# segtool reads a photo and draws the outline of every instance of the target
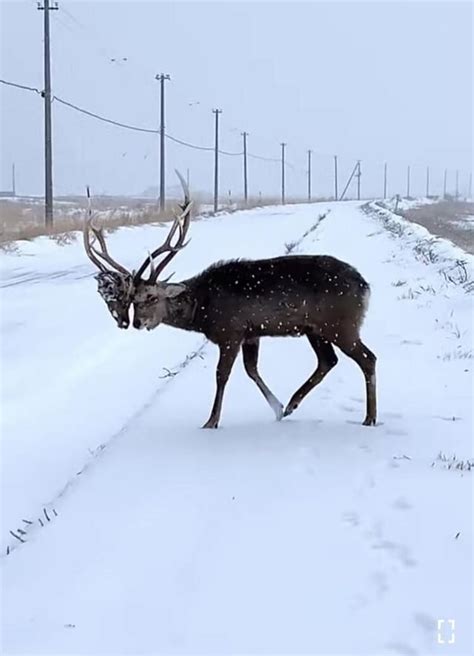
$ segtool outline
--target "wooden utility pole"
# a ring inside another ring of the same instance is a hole
[[[468,191],[468,199],[471,200],[472,200],[472,173],[471,171],[469,176]]]
[[[443,190],[443,199],[445,199],[447,195],[447,174],[448,172],[446,168],[444,171]]]
[[[215,155],[214,162],[214,212],[218,211],[219,180],[219,115],[223,111],[220,109],[213,109],[212,111],[215,115],[215,140],[214,151]]]
[[[384,166],[384,177],[383,196],[384,201],[387,197],[387,163],[385,163]]]
[[[38,4],[37,9],[44,12],[44,89],[42,93],[44,100],[44,129],[45,151],[45,223],[47,227],[51,227],[53,223],[53,185],[52,162],[52,122],[51,107],[52,103],[51,86],[50,40],[50,11],[54,10],[58,10],[58,3],[51,5],[49,0],[44,0],[43,5]]]
[[[16,178],[15,163],[13,163],[12,166],[12,193],[13,197],[16,197]]]
[[[337,155],[334,155],[334,180],[335,198],[336,202],[338,199],[338,172]]]
[[[456,170],[456,178],[455,197],[457,201],[459,198],[459,172],[460,171]]]
[[[408,165],[407,168],[407,184],[406,197],[409,198],[410,198],[410,175],[411,171],[410,169],[410,165]]]
[[[240,134],[242,134],[243,140],[243,172],[244,194],[244,201],[246,205],[248,202],[248,179],[247,156],[247,140],[248,132],[244,131]]]
[[[164,211],[165,207],[165,198],[166,194],[165,187],[165,81],[170,79],[170,74],[157,74],[154,78],[160,82],[160,174],[159,199],[160,211]]]
[[[285,150],[286,144],[285,142],[281,142],[281,202],[284,206],[285,202]]]
[[[430,186],[430,170],[429,166],[427,166],[426,173],[426,197],[429,198]]]
[[[308,169],[307,171],[308,179],[307,183],[308,187],[308,201],[311,202],[312,198],[312,190],[311,185],[312,179],[311,181],[312,175],[312,152],[310,148],[308,151]]]

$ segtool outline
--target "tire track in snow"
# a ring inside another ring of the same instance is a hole
[[[6,288],[24,285],[32,285],[40,284],[54,280],[78,280],[88,278],[92,278],[95,274],[90,272],[86,266],[80,265],[81,266],[72,267],[68,269],[54,271],[46,273],[39,273],[32,271],[27,271],[9,276],[3,279],[0,283],[0,288]]]

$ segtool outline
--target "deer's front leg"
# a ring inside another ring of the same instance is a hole
[[[240,347],[240,343],[229,343],[219,345],[220,353],[219,359],[216,372],[216,394],[210,417],[202,428],[217,428],[221,413],[222,403],[225,387],[227,382]]]

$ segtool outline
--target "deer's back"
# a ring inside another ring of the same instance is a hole
[[[235,333],[237,337],[292,335],[297,335],[311,331],[318,332],[330,338],[331,331],[337,331],[343,322],[351,321],[359,327],[366,308],[369,292],[369,285],[354,267],[333,257],[312,255],[289,255],[269,259],[257,260],[234,260],[213,265],[191,280],[186,281],[196,302],[195,320],[197,329],[202,331],[213,341],[218,342]]]

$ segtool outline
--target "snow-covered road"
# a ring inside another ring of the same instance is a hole
[[[419,231],[395,235],[388,222],[350,202],[263,209],[198,221],[192,227],[192,242],[176,261],[178,280],[221,258],[273,256],[285,252],[285,243],[300,239],[322,212],[331,211],[298,245],[297,252],[332,254],[355,265],[372,285],[371,306],[361,335],[378,357],[379,425],[364,428],[364,384],[360,370],[346,356],[293,415],[279,424],[238,360],[227,388],[220,430],[201,431],[213,398],[216,349],[197,336],[162,327],[153,332],[119,331],[96,292],[91,267],[78,243],[61,248],[44,238],[22,247],[21,254],[2,257],[2,402],[2,546],[2,593],[2,640],[4,653],[55,654],[222,653],[389,654],[472,654],[472,557],[473,472],[466,469],[473,456],[472,298],[463,286],[447,280],[450,248],[439,244],[440,260],[428,261],[419,248]],[[262,342],[260,368],[263,378],[285,403],[315,366],[314,355],[305,339],[275,339]],[[161,237],[161,227],[122,229],[109,237],[111,251],[127,265],[134,266]],[[160,378],[166,367],[177,375]],[[467,258],[467,273],[472,276],[472,261]]]

